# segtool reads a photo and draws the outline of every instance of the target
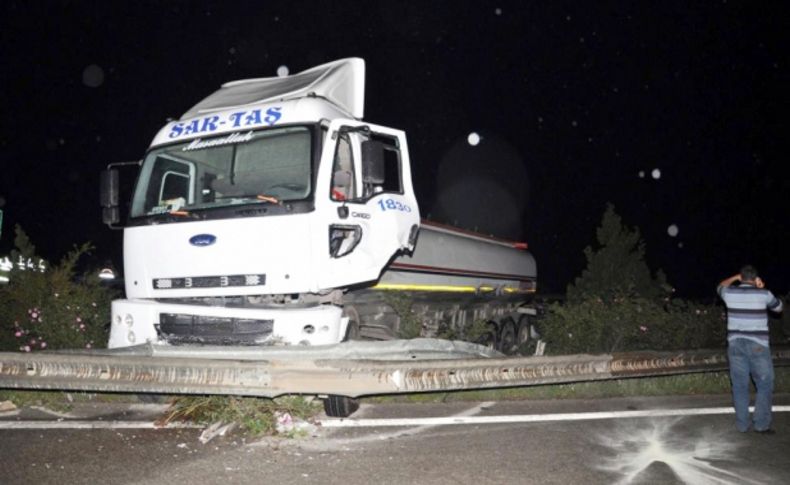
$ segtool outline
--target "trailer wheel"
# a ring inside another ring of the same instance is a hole
[[[512,355],[517,352],[519,346],[517,345],[516,336],[516,327],[514,322],[511,318],[507,318],[502,321],[500,333],[497,346],[499,351],[500,351],[507,355]]]
[[[344,418],[349,416],[359,408],[359,403],[357,399],[350,398],[346,396],[334,395],[328,395],[323,401],[325,413],[328,417],[339,417]]]
[[[524,345],[530,340],[531,326],[530,318],[526,315],[522,315],[519,319],[516,336],[516,345],[520,348]]]

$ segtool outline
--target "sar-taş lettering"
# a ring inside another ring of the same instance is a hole
[[[261,109],[256,109],[244,111],[238,111],[230,114],[224,119],[217,115],[213,115],[184,122],[178,122],[173,125],[168,136],[172,138],[197,134],[211,133],[223,127],[233,128],[261,126],[272,126],[282,118],[281,107],[272,107],[265,110]]]

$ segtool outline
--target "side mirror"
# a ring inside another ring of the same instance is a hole
[[[108,169],[101,172],[100,181],[100,202],[102,209],[102,219],[103,223],[110,225],[120,222],[119,199],[119,178],[117,169]]]
[[[373,140],[366,140],[361,143],[362,168],[363,176],[363,183],[370,184],[379,185],[384,183],[385,179],[384,158],[384,146],[381,142]]]
[[[118,207],[102,208],[102,221],[104,224],[111,225],[117,224],[120,220],[120,211]]]

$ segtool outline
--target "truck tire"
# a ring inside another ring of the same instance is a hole
[[[506,355],[512,355],[516,353],[519,346],[516,339],[516,326],[514,321],[509,317],[501,321],[501,324],[499,338],[497,344],[497,350],[498,350]]]
[[[528,315],[522,315],[519,319],[517,327],[516,338],[516,345],[520,348],[524,345],[530,340],[531,328],[531,320]]]
[[[165,404],[170,396],[165,394],[140,393],[136,395],[138,400],[142,403],[149,404]]]
[[[343,316],[348,317],[349,321],[343,341],[344,342],[349,341],[360,340],[361,336],[361,331],[359,321],[359,315],[355,308],[351,306],[345,306],[343,312]]]
[[[328,417],[337,417],[344,418],[349,416],[355,412],[359,407],[359,403],[357,399],[350,398],[346,396],[334,395],[328,395],[323,401],[325,413]]]

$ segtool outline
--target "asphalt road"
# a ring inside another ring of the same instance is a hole
[[[239,435],[220,436],[203,445],[198,439],[202,430],[186,429],[0,430],[0,483],[109,483],[170,484],[175,483],[226,484],[230,483],[325,484],[373,483],[382,484],[424,483],[428,484],[539,483],[543,484],[678,483],[749,483],[790,484],[790,413],[782,412],[774,415],[775,436],[736,432],[733,415],[714,415],[496,424],[468,424],[359,428],[319,428],[312,437],[297,439],[271,438],[252,440]],[[655,409],[693,409],[730,405],[727,395],[702,397],[424,404],[383,404],[364,406],[353,418],[412,418],[416,417],[524,415]],[[115,403],[74,411],[85,419],[147,421],[156,408],[137,407],[131,410]],[[24,409],[21,414],[0,416],[3,421],[53,418],[40,411]],[[790,404],[790,394],[775,397],[776,404]]]

